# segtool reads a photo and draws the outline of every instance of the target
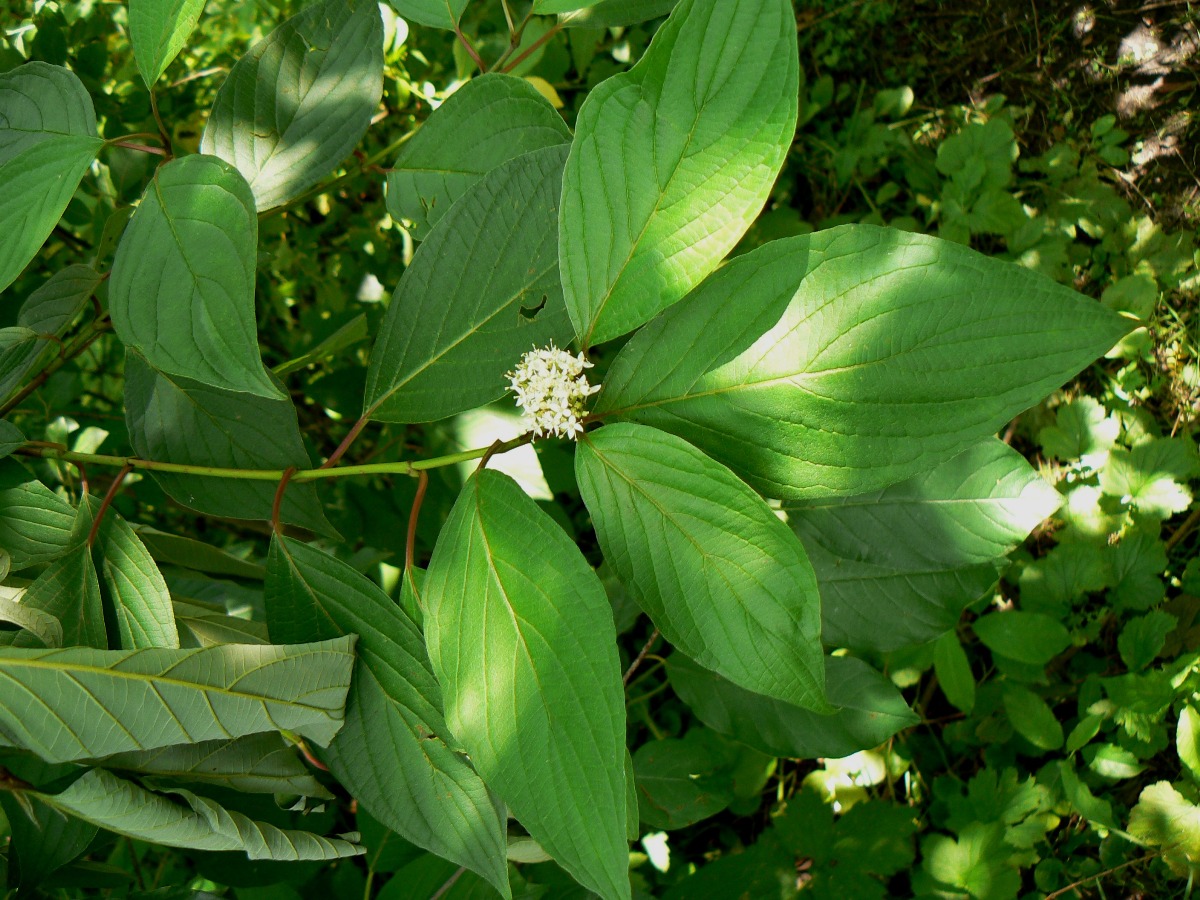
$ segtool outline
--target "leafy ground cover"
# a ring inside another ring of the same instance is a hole
[[[657,631],[603,566],[620,638],[640,818],[632,872],[637,897],[976,898],[1189,896],[1200,857],[1200,549],[1197,312],[1195,89],[1196,18],[1186,4],[890,3],[796,3],[801,76],[800,125],[765,210],[735,252],[852,222],[930,233],[1038,271],[1137,321],[1139,327],[1062,391],[1008,423],[996,448],[970,451],[928,474],[881,489],[872,510],[894,510],[882,524],[851,504],[786,502],[778,512],[803,537],[829,605],[862,594],[881,598],[876,622],[826,624],[826,642],[857,649],[826,664],[851,715],[836,734],[802,710],[742,690],[682,656],[664,656]],[[416,129],[483,60],[502,57],[562,114],[546,124],[549,155],[594,87],[641,57],[662,18],[627,27],[555,30],[552,18],[537,18],[513,48],[503,4],[474,2],[461,22],[468,39],[384,15],[384,89],[374,128],[334,174],[259,216],[256,291],[262,358],[296,403],[304,455],[328,456],[357,417],[363,392],[400,375],[367,369],[366,348],[383,326],[387,298],[438,214],[437,205],[402,206],[438,136]],[[487,881],[402,839],[341,795],[316,766],[282,764],[265,790],[230,783],[171,794],[181,828],[212,815],[214,797],[237,816],[232,833],[260,832],[263,862],[214,839],[175,851],[86,823],[97,797],[145,789],[100,772],[53,791],[56,773],[8,764],[11,777],[47,787],[25,806],[0,793],[10,838],[5,859],[11,890],[60,897],[492,897]],[[26,299],[72,263],[111,265],[123,230],[157,160],[144,146],[197,150],[225,72],[301,3],[210,4],[179,58],[163,71],[154,109],[139,79],[121,4],[8,4],[0,71],[32,59],[72,68],[93,98],[98,119],[134,136],[88,171],[47,245],[5,294]],[[173,490],[199,489],[132,474],[111,501],[164,570],[185,647],[260,640],[284,627],[264,615],[263,580],[268,569],[300,583],[306,545],[270,541],[270,528],[222,517],[229,496],[213,489],[200,516],[171,501]],[[122,392],[131,383],[162,391],[151,366],[124,356],[103,312],[62,323],[61,350],[23,347],[21,309],[3,308],[2,407],[28,436],[83,453],[130,451]],[[395,548],[409,525],[417,482],[380,478],[288,493],[291,520],[319,534],[356,537],[328,548],[362,575],[364,608],[385,594],[419,615]],[[586,511],[588,461],[552,443],[509,469],[597,564],[605,538],[603,515]],[[433,425],[385,425],[358,438],[355,462],[474,448],[514,417],[505,404]],[[509,846],[510,879],[517,896],[586,896],[533,842]],[[430,477],[412,546],[415,564],[427,564],[465,473],[448,467]],[[930,524],[903,516],[914,496],[962,505],[954,526],[979,543],[942,556],[920,541]],[[268,826],[331,835],[358,832],[367,855],[347,858],[340,838],[328,838],[325,863],[277,861]],[[41,490],[78,497],[81,477],[106,487],[112,475],[50,461],[36,463]],[[1012,543],[998,523],[1020,509],[1034,531],[997,572],[988,554]],[[1033,462],[1040,477],[992,490],[1011,453]],[[6,545],[16,571],[52,559],[45,547]],[[322,711],[308,709],[287,727],[300,738],[322,734]],[[161,771],[198,773],[196,761],[163,760]],[[321,640],[364,631],[361,622],[331,626]],[[153,779],[153,760],[127,758],[127,767]],[[616,353],[610,344],[595,357],[603,378]],[[856,547],[822,540],[832,533],[859,535]],[[15,475],[0,491],[36,490]],[[854,577],[836,577],[843,559],[856,560]],[[276,383],[261,373],[264,405]],[[30,634],[54,624],[23,621]]]

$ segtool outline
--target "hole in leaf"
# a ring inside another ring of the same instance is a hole
[[[545,308],[548,298],[547,294],[543,294],[536,306],[521,306],[519,309],[519,314],[521,318],[527,321],[533,321],[541,311]]]

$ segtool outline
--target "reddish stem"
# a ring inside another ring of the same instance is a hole
[[[124,479],[132,470],[132,466],[126,464],[119,471],[110,485],[103,499],[90,529],[86,542],[89,547],[93,546],[104,516],[111,505]]]
[[[331,468],[335,466],[361,432],[369,420],[365,414],[354,425],[340,444],[320,468],[325,469]]]
[[[411,573],[414,562],[414,552],[418,519],[428,484],[428,471],[421,470],[418,477],[418,484],[411,509],[407,530],[405,553],[405,560],[406,570]]]
[[[281,507],[285,492],[288,484],[297,470],[296,466],[291,466],[285,470],[277,488],[273,502],[272,509],[272,527],[275,533],[282,534],[280,521]]]

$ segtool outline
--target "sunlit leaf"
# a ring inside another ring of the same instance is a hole
[[[159,77],[186,44],[204,9],[205,0],[130,0],[128,14],[130,38],[138,68],[146,84],[152,87]]]

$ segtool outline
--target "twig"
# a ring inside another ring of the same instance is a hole
[[[1159,853],[1151,853],[1142,857],[1129,861],[1079,880],[1047,895],[1043,900],[1053,900],[1089,882],[1097,880],[1127,867],[1152,860],[1158,857]]]
[[[466,871],[466,867],[462,865],[430,898],[430,900],[440,900]]]
[[[324,469],[333,468],[337,463],[361,432],[370,419],[365,414],[355,424],[340,444],[320,468]]]
[[[1192,530],[1200,523],[1200,507],[1198,507],[1190,513],[1188,517],[1165,542],[1165,548],[1168,552],[1172,549]]]
[[[540,48],[559,32],[562,30],[562,23],[558,22],[537,39],[524,51],[500,70],[503,73],[510,73],[530,56]]]
[[[481,73],[487,71],[487,69],[478,53],[456,22],[454,28],[457,38],[466,50],[471,58],[475,63]]]
[[[623,679],[623,686],[627,686],[631,677],[645,658],[660,635],[659,629],[655,628],[650,637],[642,648],[638,655],[633,661],[624,674]]]
[[[428,484],[428,475],[427,471],[420,471],[417,488],[411,508],[407,528],[405,552],[405,561],[406,571],[412,572],[414,561],[417,526],[420,511]]]
[[[292,466],[285,470],[279,482],[274,498],[272,506],[272,517],[271,522],[273,531],[278,534],[282,534],[280,519],[282,503],[286,490],[288,484],[297,471],[296,467]]]
[[[106,493],[97,512],[87,537],[87,543],[89,547],[93,546],[104,516],[111,505],[124,479],[132,470],[132,466],[126,465],[115,476]]]

